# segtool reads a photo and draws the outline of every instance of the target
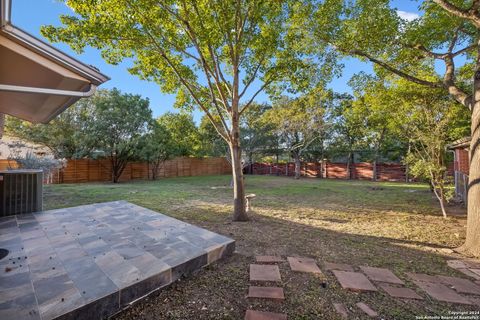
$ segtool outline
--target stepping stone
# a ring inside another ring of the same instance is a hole
[[[378,315],[378,313],[369,307],[369,306],[362,302],[360,302],[355,305],[362,310],[364,312],[370,317],[377,317]]]
[[[325,262],[324,265],[326,270],[338,270],[345,271],[354,272],[354,268],[351,265],[347,264],[339,263],[335,263]]]
[[[281,262],[285,261],[280,257],[278,256],[256,256],[256,262],[259,263],[274,263]]]
[[[281,278],[278,266],[274,265],[266,265],[250,264],[250,281],[281,281]]]
[[[472,303],[472,304],[477,306],[480,307],[480,298],[473,297],[469,297],[469,299]]]
[[[398,298],[413,299],[422,300],[424,299],[413,290],[409,288],[401,287],[397,287],[382,283],[378,285],[388,294],[393,297]]]
[[[287,259],[290,265],[291,270],[294,271],[300,272],[315,273],[321,274],[322,272],[321,271],[315,262],[315,260],[310,258],[303,258],[287,257]]]
[[[479,276],[480,276],[480,268],[478,269],[474,268],[470,268],[469,270]]]
[[[417,281],[413,282],[433,298],[437,300],[442,301],[453,303],[464,304],[473,304],[468,299],[460,295],[453,290],[444,285],[440,283]]]
[[[461,269],[456,269],[466,275],[475,279],[476,280],[480,280],[480,274],[477,273],[480,269],[469,269],[459,268]],[[477,270],[476,272],[473,270]]]
[[[244,320],[287,320],[287,315],[278,313],[266,312],[257,311],[251,310],[247,310],[245,316]]]
[[[337,313],[343,318],[347,319],[348,317],[348,312],[344,304],[340,303],[333,303],[333,305]]]
[[[418,281],[435,283],[439,283],[441,282],[439,278],[437,276],[433,276],[425,274],[415,273],[406,273],[408,277],[414,281]]]
[[[335,276],[340,283],[343,288],[355,291],[378,291],[375,287],[368,279],[364,274],[357,272],[352,272],[333,270]]]
[[[467,268],[480,269],[480,261],[476,261],[467,260],[463,261]]]
[[[390,283],[397,284],[403,284],[405,283],[389,270],[384,268],[380,268],[364,266],[359,267],[367,276],[369,278],[374,281]]]
[[[454,290],[460,293],[463,293],[480,295],[480,286],[477,285],[471,281],[470,280],[461,278],[444,276],[438,276],[442,283],[447,284],[453,287]]]
[[[467,268],[467,266],[464,261],[460,260],[448,260],[447,263],[448,266],[455,269],[466,268]]]
[[[283,289],[279,287],[266,287],[250,286],[249,289],[248,298],[258,298],[275,299],[284,300],[285,298]]]

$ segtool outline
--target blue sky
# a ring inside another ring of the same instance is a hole
[[[116,87],[125,92],[139,94],[150,99],[150,106],[155,117],[156,117],[168,111],[176,111],[173,106],[175,99],[175,95],[167,95],[161,92],[158,86],[154,83],[143,81],[132,75],[127,71],[128,63],[124,63],[115,66],[107,64],[101,57],[98,50],[91,48],[87,48],[83,54],[77,54],[66,45],[61,43],[54,43],[55,47],[85,63],[93,65],[100,69],[101,72],[109,76],[111,80],[101,86],[104,88],[111,88]],[[62,14],[69,14],[72,12],[63,3],[57,0],[12,0],[12,23],[35,36],[44,39],[40,34],[40,27],[47,24],[56,25],[60,25],[59,16]],[[350,58],[343,61],[345,66],[342,76],[332,81],[330,87],[339,92],[350,91],[347,83],[353,74],[361,71],[370,72],[372,69],[371,65],[358,61],[360,60]],[[418,1],[412,0],[396,0],[392,2],[394,7],[401,11],[402,15],[407,18],[418,14]],[[261,102],[269,99],[266,95],[259,95],[257,100]],[[202,115],[200,112],[194,112],[194,119],[198,122]]]

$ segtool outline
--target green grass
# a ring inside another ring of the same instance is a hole
[[[405,276],[405,272],[424,272],[432,274],[456,274],[446,266],[445,259],[455,255],[444,249],[459,246],[464,241],[466,220],[460,207],[448,207],[456,215],[443,220],[439,208],[427,185],[383,182],[306,179],[296,180],[284,177],[246,176],[247,192],[256,194],[253,204],[252,220],[245,223],[231,223],[232,191],[229,187],[230,176],[205,176],[114,184],[49,185],[45,191],[45,208],[50,209],[115,200],[125,200],[200,226],[233,238],[237,241],[237,254],[225,261],[214,265],[188,280],[176,284],[120,314],[117,318],[174,319],[241,319],[247,308],[287,312],[290,319],[336,319],[331,303],[342,301],[349,306],[355,318],[363,318],[353,304],[362,300],[378,311],[387,319],[413,319],[415,315],[446,314],[446,310],[469,310],[469,307],[439,303],[429,299],[419,302],[395,300],[380,292],[359,295],[342,290],[329,272],[323,277],[292,273],[286,263],[280,265],[286,301],[282,304],[247,300],[245,296],[248,286],[248,265],[254,261],[253,256],[260,254],[273,254],[285,256],[307,256],[315,258],[321,267],[323,261],[349,263],[356,266],[366,265],[390,268],[411,287],[415,288]],[[320,286],[326,280],[327,288]]]

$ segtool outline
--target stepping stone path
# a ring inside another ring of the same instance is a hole
[[[249,289],[248,298],[257,298],[274,299],[285,300],[283,288],[277,287],[266,287],[250,286]]]
[[[287,257],[290,267],[292,271],[301,272],[314,273],[318,274],[322,274],[321,270],[319,268],[315,262],[315,260],[310,258],[305,258]]]
[[[355,305],[359,308],[370,317],[377,317],[378,315],[378,313],[369,307],[369,306],[362,302],[360,302]]]
[[[339,263],[335,263],[325,262],[324,265],[326,270],[336,270],[345,271],[354,272],[354,268],[351,265],[347,264]]]
[[[347,319],[348,317],[348,313],[347,309],[345,305],[341,303],[334,303],[333,305],[336,311],[342,318]]]
[[[259,263],[276,263],[285,261],[280,257],[276,256],[256,256],[256,262]]]
[[[455,292],[455,291],[440,283],[417,281],[414,280],[414,283],[422,289],[429,295],[433,298],[438,300],[452,303],[467,304],[473,304],[469,300]]]
[[[244,320],[287,320],[287,315],[278,313],[267,312],[263,312],[251,310],[247,310],[246,313]]]
[[[274,265],[268,265],[250,264],[250,281],[273,281],[271,282],[281,281],[281,278],[278,266]]]
[[[466,297],[462,296],[442,283],[442,281],[440,277],[433,276],[424,274],[412,273],[406,273],[412,279],[414,283],[428,294],[428,295],[437,300],[442,301],[453,303],[466,304],[473,304]]]
[[[404,285],[403,284],[405,283],[389,270],[384,268],[380,268],[364,266],[361,266],[360,269],[366,274],[368,278],[374,281],[381,282]]]
[[[465,260],[447,260],[447,265],[470,277],[474,278],[476,280],[480,280],[480,262]]]
[[[460,293],[464,293],[471,294],[480,295],[480,286],[467,279],[460,278],[454,277],[442,276],[438,276],[438,277],[441,282],[450,286],[455,290]]]
[[[333,270],[334,275],[341,284],[342,288],[347,289],[354,291],[378,291],[376,288],[364,274],[357,272],[351,272],[345,271]]]
[[[419,300],[423,300],[424,299],[420,296],[413,290],[409,288],[401,287],[397,287],[382,283],[378,285],[388,294],[393,297],[398,298],[415,299]]]
[[[278,265],[250,264],[250,281],[281,281],[281,278]],[[285,298],[283,288],[277,287],[270,287],[250,286],[249,289],[248,298],[272,299],[283,301]],[[247,310],[245,316],[245,320],[287,320],[287,315],[279,313],[266,312],[251,310]],[[273,256],[256,256],[257,263],[272,263],[281,262],[285,261],[281,257]]]

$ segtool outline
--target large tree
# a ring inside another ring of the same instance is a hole
[[[328,42],[337,49],[340,54],[353,56],[375,63],[377,73],[391,73],[415,83],[434,89],[442,89],[471,112],[471,130],[470,169],[468,189],[468,212],[466,241],[461,250],[480,257],[480,41],[478,36],[480,29],[480,0],[426,0],[421,2],[422,14],[416,19],[409,21],[401,18],[388,0],[359,0],[355,1],[333,0],[326,0],[320,3],[314,19],[304,21],[310,23],[306,28],[316,29],[312,33],[321,43]],[[430,67],[432,77],[426,78],[417,71]],[[435,64],[444,66],[442,72]]]
[[[157,82],[164,92],[177,93],[177,105],[201,109],[210,120],[218,133],[227,143],[230,149],[234,186],[234,221],[248,220],[245,210],[245,195],[242,172],[240,137],[240,119],[259,93],[277,83],[292,80],[301,87],[310,85],[309,76],[326,81],[322,75],[330,73],[332,69],[315,66],[329,60],[328,52],[316,60],[307,60],[305,55],[298,53],[300,38],[306,31],[297,24],[301,17],[296,16],[298,11],[304,12],[310,1],[276,0],[263,1],[251,0],[219,1],[204,0],[196,1],[183,0],[169,1],[147,0],[109,0],[99,1],[63,0],[76,14],[60,17],[63,25],[59,27],[49,26],[42,29],[43,34],[51,40],[66,42],[79,52],[87,45],[100,49],[104,58],[110,63],[116,64],[125,59],[131,59],[133,66],[128,70],[143,79]]]

